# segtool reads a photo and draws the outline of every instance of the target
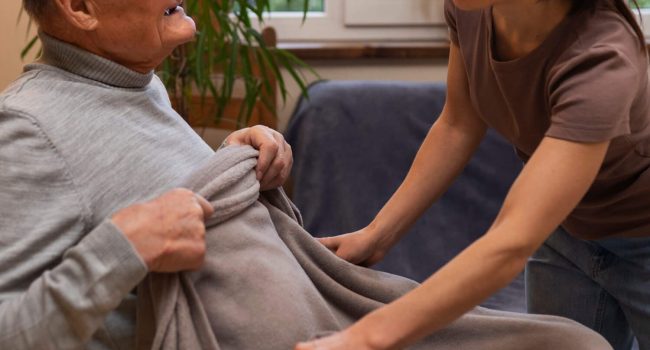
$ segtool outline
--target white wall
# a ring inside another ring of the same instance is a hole
[[[26,31],[27,19],[26,15],[17,26],[17,20],[21,4],[21,0],[3,0],[2,8],[0,12],[0,91],[4,90],[4,88],[20,74],[23,64],[20,59],[20,52],[27,42],[27,35]]]

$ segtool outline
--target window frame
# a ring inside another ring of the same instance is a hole
[[[650,39],[650,8],[641,8],[640,11],[640,17],[638,12],[634,11],[635,15],[640,19],[639,25],[640,24],[643,31],[645,35],[646,39]]]
[[[277,33],[279,42],[324,42],[361,41],[419,41],[446,40],[448,36],[448,30],[444,20],[443,0],[400,0],[401,5],[408,1],[414,3],[435,1],[437,8],[432,16],[435,20],[431,23],[422,23],[422,18],[413,21],[418,23],[396,25],[395,23],[363,25],[354,25],[346,24],[345,10],[347,1],[359,2],[376,0],[324,0],[324,13],[310,13],[303,24],[303,16],[302,12],[274,12],[264,16],[264,25],[274,27]],[[386,13],[387,18],[390,13]]]
[[[264,17],[264,24],[275,28],[280,42],[312,42],[377,41],[417,41],[446,40],[448,36],[446,25],[442,23],[437,25],[413,25],[397,26],[393,25],[359,26],[346,26],[344,10],[346,1],[374,1],[372,0],[324,0],[325,13],[310,13],[306,21],[302,22],[303,17],[302,13],[286,12],[274,12]],[[650,41],[650,7],[640,9],[640,17],[637,11],[633,11],[640,22],[646,38]],[[444,10],[440,5],[440,16]],[[404,1],[414,1],[412,0],[400,0]],[[256,23],[257,28],[261,27]]]

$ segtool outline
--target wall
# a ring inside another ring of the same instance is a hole
[[[3,0],[2,8],[0,11],[0,53],[0,91],[2,90],[19,75],[22,69],[23,63],[20,58],[20,52],[27,42],[27,18],[25,15],[17,26],[17,20],[21,4],[21,0]],[[29,35],[30,38],[34,31],[32,29],[32,34]]]
[[[446,61],[442,60],[435,61],[413,60],[362,60],[344,61],[314,61],[308,62],[319,74],[323,79],[360,80],[392,80],[415,81],[444,81],[446,77]],[[20,52],[26,43],[26,28],[27,22],[24,18],[17,26],[16,22],[21,4],[21,0],[2,0],[5,2],[0,13],[0,60],[0,92],[20,74],[23,64],[20,59]],[[278,129],[284,130],[300,93],[298,86],[294,83],[290,82],[288,86],[289,94],[288,99],[279,111]],[[212,146],[218,146],[228,131],[198,130]],[[291,77],[284,71],[285,81],[291,81]],[[314,76],[309,78],[314,81]]]
[[[391,59],[383,60],[373,59],[369,60],[312,61],[308,62],[318,73],[322,79],[333,80],[383,80],[416,81],[422,82],[429,81],[445,81],[447,72],[447,60],[397,60]],[[294,109],[300,94],[300,89],[293,81],[287,72],[283,72],[283,78],[287,82],[288,94],[286,103],[278,102],[279,109],[278,114],[278,130],[284,130]],[[197,130],[209,144],[215,147],[219,145],[228,133],[227,131],[206,129],[208,130]],[[310,81],[314,81],[316,78],[306,73]]]

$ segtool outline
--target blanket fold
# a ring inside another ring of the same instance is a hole
[[[338,258],[301,228],[301,215],[280,189],[260,193],[254,169],[258,152],[248,146],[229,146],[218,151],[200,168],[184,180],[181,185],[204,196],[215,209],[214,215],[206,221],[207,252],[204,265],[200,270],[169,274],[150,273],[138,287],[137,331],[137,349],[193,350],[198,349],[280,350],[292,349],[297,342],[307,340],[325,332],[341,330],[369,312],[397,298],[417,286],[415,282],[404,278],[350,264]],[[509,349],[563,349],[562,344],[571,344],[571,349],[609,349],[596,334],[570,321],[548,316],[517,315],[478,308],[450,326],[415,345],[414,349]],[[568,335],[553,337],[554,332]]]

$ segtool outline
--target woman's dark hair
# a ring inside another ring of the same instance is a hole
[[[645,36],[638,22],[629,5],[627,0],[603,0],[614,6],[614,10],[620,13],[627,21],[633,29],[637,36],[640,45],[643,51],[646,52],[646,45]],[[597,6],[602,1],[586,0],[573,0],[574,4],[573,11],[575,13],[585,11],[595,11]],[[629,3],[633,3],[637,10],[639,11],[639,6],[637,0],[630,0]]]

